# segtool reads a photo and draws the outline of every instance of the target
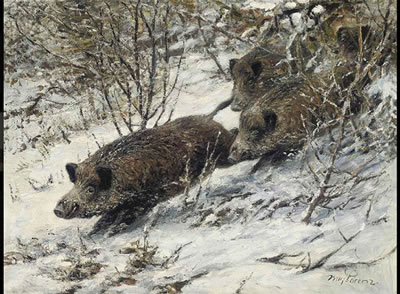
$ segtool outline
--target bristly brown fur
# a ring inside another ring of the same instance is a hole
[[[232,110],[241,111],[239,131],[231,150],[230,160],[234,162],[241,160],[258,157],[273,152],[297,149],[304,143],[307,131],[314,131],[316,121],[322,122],[327,117],[333,118],[343,102],[338,93],[350,87],[356,81],[357,85],[358,89],[362,89],[370,80],[368,75],[358,81],[356,74],[357,65],[362,70],[366,65],[366,61],[375,51],[371,50],[381,38],[379,32],[375,33],[370,26],[369,22],[359,19],[351,6],[346,5],[330,6],[329,16],[323,23],[312,31],[297,35],[290,45],[276,42],[277,32],[272,32],[264,44],[265,48],[256,48],[241,58],[230,61],[231,71],[234,79]],[[361,95],[352,90],[350,101],[351,113],[359,112],[362,102]],[[294,59],[295,63],[286,63],[286,57],[274,52],[279,52],[279,48],[289,51]],[[320,68],[318,73],[314,73],[317,65],[324,64],[325,60],[331,63],[331,69]],[[363,41],[363,59],[359,58],[361,41]]]
[[[298,148],[303,144],[306,137],[306,132],[314,127],[315,122],[334,116],[336,112],[334,105],[338,104],[337,97],[333,94],[327,98],[332,103],[324,102],[318,90],[318,86],[324,87],[319,82],[318,78],[312,80],[313,86],[312,88],[306,80],[300,77],[294,77],[266,92],[269,99],[260,99],[241,113],[239,131],[235,141],[232,145],[230,159],[235,162],[242,160],[255,158],[267,153],[278,151],[287,151]]]
[[[234,111],[240,111],[252,104],[284,77],[291,73],[291,67],[285,60],[285,56],[281,53],[272,53],[259,48],[256,48],[246,55],[239,59],[234,59],[230,61],[231,72],[234,82],[232,93],[232,100],[231,109]]]
[[[115,214],[120,210],[127,210],[132,218],[143,213],[160,202],[182,192],[187,184],[183,179],[186,177],[190,180],[199,176],[214,149],[214,157],[210,160],[216,160],[218,165],[226,165],[230,147],[234,139],[234,135],[207,116],[188,116],[155,128],[136,132],[120,138],[102,148],[81,163],[77,165],[76,170],[70,167],[69,171],[74,170],[76,177],[73,189],[60,200],[55,210],[56,215],[64,218],[81,217],[89,217],[94,215]],[[110,187],[103,184],[110,182]]]

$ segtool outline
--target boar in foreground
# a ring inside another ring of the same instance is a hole
[[[88,218],[94,216],[102,215],[92,231],[94,233],[111,225],[127,224],[159,203],[182,192],[187,184],[186,179],[194,179],[200,175],[208,159],[215,160],[217,165],[226,165],[230,147],[234,139],[234,135],[208,116],[190,116],[177,119],[164,125],[150,129],[139,131],[120,138],[100,149],[90,157],[78,164],[68,163],[66,167],[70,180],[75,186],[57,204],[54,213],[59,217],[67,219],[76,218]]]

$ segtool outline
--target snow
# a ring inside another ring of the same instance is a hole
[[[351,262],[370,261],[386,255],[396,244],[397,175],[396,159],[386,162],[382,159],[366,171],[366,175],[381,171],[387,172],[382,176],[362,183],[352,193],[356,200],[351,208],[330,212],[320,210],[315,218],[321,225],[307,225],[301,221],[306,206],[301,203],[297,206],[275,208],[284,200],[289,201],[312,192],[312,177],[301,170],[301,154],[295,155],[278,166],[268,166],[254,174],[249,173],[257,160],[242,162],[231,167],[217,170],[201,183],[201,194],[194,207],[184,208],[185,195],[181,195],[160,204],[150,213],[132,225],[128,231],[114,236],[86,236],[98,218],[65,220],[56,217],[53,212],[56,202],[72,187],[64,168],[66,162],[80,162],[98,149],[93,133],[101,145],[119,137],[111,122],[72,133],[69,137],[71,144],[57,140],[45,156],[36,148],[28,147],[19,153],[20,145],[25,142],[20,129],[12,125],[5,133],[4,184],[4,252],[17,251],[24,247],[34,257],[35,261],[5,266],[5,293],[60,293],[77,285],[75,293],[160,293],[164,286],[179,281],[191,280],[182,289],[182,293],[329,293],[396,293],[396,254],[392,254],[373,265],[334,269],[335,265]],[[232,82],[212,77],[216,65],[202,53],[192,52],[186,57],[180,78],[184,82],[173,118],[196,114],[208,114],[220,103],[230,97]],[[182,245],[178,258],[164,267],[152,264],[134,276],[136,284],[115,286],[106,283],[125,269],[131,255],[118,253],[132,241],[142,240],[147,227],[149,244],[158,247],[154,261],[161,263]],[[99,253],[93,260],[105,266],[94,276],[79,282],[63,281],[52,278],[59,268],[71,264],[71,259],[77,258],[82,250],[82,241],[89,250],[98,249]],[[344,243],[342,234],[348,238],[360,230],[360,234],[329,259],[324,266],[305,273],[300,273],[298,267],[262,262],[258,259],[285,254],[299,255],[285,259],[287,263],[300,264],[309,254],[312,264]],[[6,110],[17,109],[26,103],[30,92],[43,82],[22,81],[20,86],[4,84]],[[382,93],[382,97],[397,97],[396,77],[385,76],[371,87],[369,94]],[[239,113],[226,109],[213,118],[228,129],[238,127]],[[76,110],[72,105],[46,117],[46,126],[57,120],[66,119],[80,120]],[[355,159],[350,153],[343,161],[342,166],[355,165],[369,159],[370,154],[358,154]],[[32,137],[42,131],[34,120],[25,125],[25,131]],[[36,191],[27,179],[33,179],[44,185],[51,175],[53,182]],[[220,55],[221,64],[228,64],[229,59],[240,56],[243,52]],[[349,275],[364,280],[373,281],[373,285],[350,282]],[[271,2],[247,1],[247,5],[269,7]],[[191,189],[189,196],[193,199],[200,188],[199,184]],[[369,202],[367,197],[372,203],[369,219],[365,217]],[[5,125],[17,122],[10,119],[5,121]],[[64,101],[58,96],[53,96],[58,101]],[[342,280],[332,280],[333,276]],[[37,239],[41,246],[35,245]]]
[[[312,13],[317,16],[323,14],[325,12],[325,8],[321,5],[319,5],[315,6],[312,10]]]
[[[267,1],[255,0],[248,0],[244,3],[244,7],[257,8],[267,10],[271,10],[275,7],[277,3],[282,2],[279,0],[271,0]]]
[[[297,12],[298,13],[294,13],[290,16],[295,27],[295,30],[300,33],[301,32],[304,30],[304,22],[303,22],[301,13]]]
[[[287,9],[292,9],[296,8],[297,4],[294,2],[289,2],[285,3],[284,7]]]

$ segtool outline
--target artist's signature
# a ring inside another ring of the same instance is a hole
[[[350,275],[352,274],[346,274],[343,276],[328,275],[328,279],[326,279],[330,282],[335,283],[342,285],[346,283],[352,284],[356,284],[374,286],[378,283],[372,279],[364,277],[360,277],[359,278],[357,274]]]

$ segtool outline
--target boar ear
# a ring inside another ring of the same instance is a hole
[[[265,124],[265,132],[269,132],[273,131],[276,127],[277,122],[278,118],[275,112],[267,110],[263,111],[263,116]]]
[[[112,177],[112,172],[111,168],[107,167],[100,166],[96,167],[96,171],[100,179],[100,184],[99,186],[100,190],[106,190],[110,188],[111,187]]]
[[[251,64],[251,67],[255,77],[258,77],[262,71],[262,63],[260,61],[256,61]]]
[[[238,59],[230,59],[229,62],[229,66],[231,73],[232,73],[234,65],[237,63]]]
[[[66,169],[68,173],[70,179],[72,183],[75,183],[76,181],[76,170],[78,166],[77,164],[73,163],[67,163],[66,165]]]

